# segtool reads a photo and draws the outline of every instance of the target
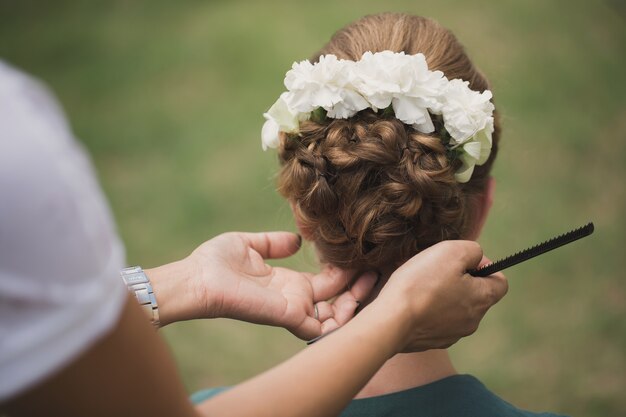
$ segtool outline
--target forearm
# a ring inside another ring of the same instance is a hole
[[[394,315],[383,311],[372,305],[363,310],[358,316],[339,330],[306,349],[282,364],[199,405],[198,410],[207,415],[266,416],[329,416],[338,414],[387,360],[395,354],[405,331],[406,320],[393,320]]]

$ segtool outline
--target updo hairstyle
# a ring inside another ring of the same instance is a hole
[[[461,164],[459,160],[450,159],[447,150],[436,133],[442,128],[435,123],[435,133],[429,134],[421,133],[390,115],[384,115],[367,109],[348,119],[327,119],[322,122],[307,121],[301,123],[299,135],[294,137],[281,133],[279,156],[281,167],[278,177],[278,190],[292,205],[299,225],[305,237],[314,243],[323,262],[346,268],[379,270],[385,267],[396,267],[420,251],[442,240],[466,238],[476,222],[476,206],[485,188],[490,170],[497,153],[500,128],[496,112],[491,155],[485,164],[475,167],[471,180],[462,184],[455,181],[454,174]],[[459,42],[451,32],[430,19],[405,14],[387,13],[364,17],[337,32],[328,43],[312,57],[311,62],[318,62],[320,55],[333,54],[339,58],[357,61],[365,51],[377,52],[388,50],[409,54],[424,53],[430,70],[441,70],[448,79],[459,78],[470,82],[470,89],[481,92],[489,88],[488,81],[472,63]]]

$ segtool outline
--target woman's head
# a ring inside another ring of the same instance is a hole
[[[476,228],[490,169],[496,156],[500,131],[496,117],[494,128],[492,149],[488,161],[475,168],[469,181],[460,184],[454,176],[462,162],[452,156],[441,135],[441,120],[434,118],[435,132],[424,134],[399,120],[392,114],[366,109],[347,119],[330,119],[301,121],[297,138],[283,135],[279,147],[281,169],[278,178],[279,191],[292,205],[297,222],[304,236],[315,244],[322,261],[346,268],[379,269],[401,263],[421,250],[441,240],[471,237]],[[472,90],[481,92],[489,88],[488,81],[473,65],[452,33],[432,20],[403,14],[382,14],[362,18],[339,31],[310,61],[317,62],[322,55],[332,54],[341,59],[358,61],[365,52],[394,51],[410,55],[424,53],[429,70],[441,70],[447,78],[468,81]]]

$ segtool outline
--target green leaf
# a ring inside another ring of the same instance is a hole
[[[316,108],[311,114],[310,120],[314,121],[315,122],[320,123],[326,120],[327,112],[324,108],[320,107]]]

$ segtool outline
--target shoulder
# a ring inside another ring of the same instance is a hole
[[[422,416],[426,417],[446,415],[451,416],[511,417],[558,417],[553,414],[539,414],[518,409],[500,398],[490,391],[477,379],[469,375],[455,375],[426,385],[403,391],[382,396],[353,400],[343,413],[342,417],[358,416],[363,417],[370,417],[386,415],[403,416]]]
[[[32,279],[42,278],[43,272],[50,281],[61,282],[71,279],[75,270],[77,276],[93,275],[94,269],[102,268],[113,252],[121,249],[109,209],[98,183],[88,157],[74,137],[56,101],[39,82],[0,62],[0,210],[2,217],[0,224],[0,260],[1,268]]]
[[[114,325],[127,295],[118,272],[124,265],[124,249],[117,235],[112,217],[87,155],[75,139],[56,101],[41,84],[0,61],[0,295],[0,401],[41,380],[77,355]]]

